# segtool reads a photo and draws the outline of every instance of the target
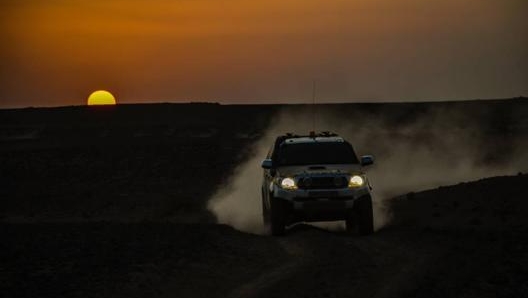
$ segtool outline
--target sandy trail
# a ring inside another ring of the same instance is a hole
[[[431,239],[425,239],[420,243],[416,243],[417,236],[415,232],[410,232],[403,235],[388,231],[383,231],[368,237],[363,237],[327,231],[306,225],[299,225],[287,237],[275,238],[270,237],[270,241],[277,241],[289,255],[289,260],[283,264],[263,273],[233,290],[228,297],[346,297],[352,294],[357,297],[394,297],[394,294],[411,290],[416,280],[423,272],[427,264],[442,254],[442,249],[435,249]]]
[[[289,255],[290,259],[282,265],[262,273],[254,279],[235,288],[227,297],[231,298],[254,297],[259,297],[261,293],[273,288],[277,284],[283,280],[288,279],[302,271],[304,263],[310,259],[306,259],[307,249],[304,248],[295,243],[291,243],[291,241],[278,241]]]

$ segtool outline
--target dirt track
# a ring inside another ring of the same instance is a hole
[[[297,226],[287,237],[279,238],[243,234],[225,226],[205,225],[147,224],[14,225],[2,226],[2,250],[1,288],[6,297],[99,297],[243,297],[523,297],[527,297],[528,259],[525,252],[528,248],[525,232],[464,232],[427,230],[421,231],[392,228],[380,231],[372,236],[361,238],[306,226]]]

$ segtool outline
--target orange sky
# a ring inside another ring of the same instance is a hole
[[[107,89],[115,94],[119,102],[202,101],[216,101],[224,103],[252,103],[303,102],[311,100],[311,80],[317,80],[319,101],[412,100],[426,100],[511,97],[528,94],[528,0],[265,0],[27,0],[23,1],[7,0],[0,4],[2,30],[0,107],[48,106],[84,104],[88,95],[96,89]]]

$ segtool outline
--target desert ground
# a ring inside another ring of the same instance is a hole
[[[511,99],[450,102],[305,105],[222,105],[210,103],[126,105],[108,107],[71,107],[0,110],[0,297],[528,297],[528,109],[528,99]],[[289,131],[303,133],[312,128],[335,131],[347,138],[360,154],[374,154],[377,163],[366,171],[374,186],[376,232],[369,236],[350,235],[339,228],[301,223],[289,227],[284,237],[271,237],[261,225],[259,197],[260,161],[273,135]]]

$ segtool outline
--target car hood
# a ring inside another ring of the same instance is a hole
[[[358,164],[322,164],[320,165],[311,165],[289,166],[284,166],[277,169],[278,174],[282,177],[291,176],[315,176],[320,175],[343,174],[357,174],[361,173],[361,166]]]

